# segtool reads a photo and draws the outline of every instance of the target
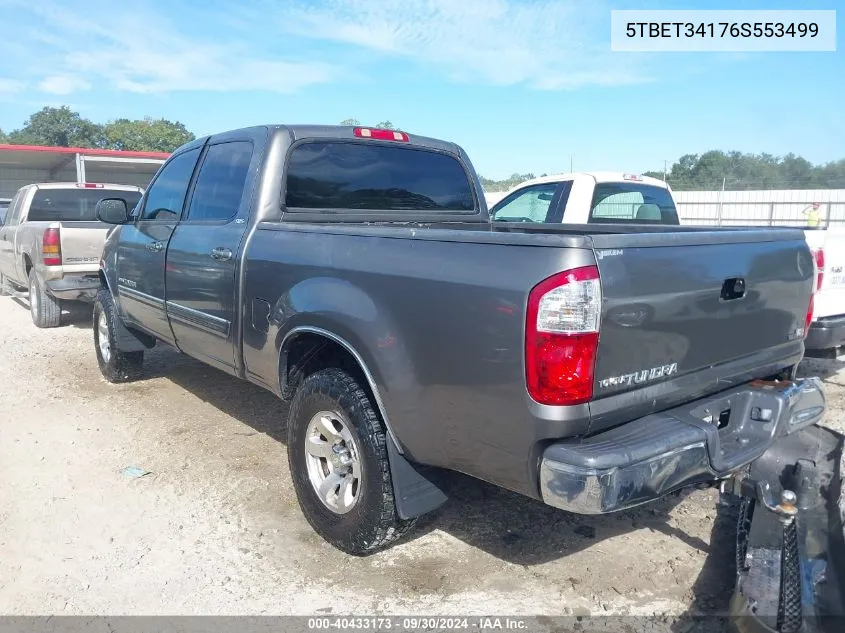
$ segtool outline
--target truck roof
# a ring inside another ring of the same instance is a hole
[[[570,172],[550,175],[532,179],[518,184],[513,189],[521,188],[525,186],[539,184],[560,182],[586,176],[594,179],[596,183],[617,182],[635,182],[659,187],[669,189],[668,185],[665,181],[652,177],[632,174],[623,172],[605,171],[582,171],[580,172]]]
[[[143,191],[142,187],[132,185],[105,183],[88,183],[66,182],[47,182],[43,183],[33,183],[28,186],[40,189],[107,189],[133,191]]]
[[[355,128],[365,128],[371,130],[383,129],[376,126],[356,125],[345,126],[341,125],[295,124],[265,124],[267,125],[252,126],[235,130],[228,130],[198,138],[182,146],[178,151],[182,151],[194,147],[203,145],[208,139],[248,131],[255,131],[259,129],[266,129],[270,131],[286,131],[296,140],[311,138],[352,139],[356,138],[354,132]],[[409,140],[405,142],[398,141],[399,145],[411,145],[455,153],[462,153],[461,149],[456,143],[410,133],[404,130],[391,130],[391,132],[403,132]]]

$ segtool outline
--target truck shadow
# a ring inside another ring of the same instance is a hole
[[[730,603],[736,581],[736,531],[739,512],[739,502],[737,498],[726,496],[720,496],[710,538],[710,544],[704,564],[691,589],[693,600],[689,607],[672,626],[672,630],[681,633],[719,633],[729,630]]]
[[[693,548],[703,551],[708,549],[707,543],[670,525],[669,514],[684,498],[680,495],[672,495],[660,501],[634,510],[601,516],[583,516],[566,513],[524,496],[457,473],[441,472],[437,479],[449,496],[449,501],[432,513],[420,518],[416,527],[407,538],[413,540],[435,530],[442,530],[468,544],[504,561],[525,566],[537,565],[556,560],[583,549],[600,546],[603,540],[638,530],[652,530],[683,541]],[[209,367],[168,347],[162,346],[150,352],[145,360],[145,378],[164,377],[230,416],[256,430],[286,445],[287,405],[270,392]]]
[[[841,384],[845,384],[845,377],[835,381],[836,376],[845,368],[845,357],[829,358],[811,357],[807,356],[802,361],[798,369],[798,377],[811,376],[816,376],[820,378],[825,382]]]
[[[72,327],[80,329],[91,329],[93,325],[92,318],[92,305],[88,303],[73,301],[66,301],[62,303],[62,315],[60,327]],[[29,300],[17,297],[12,297],[12,301],[22,308],[29,312],[30,308]]]

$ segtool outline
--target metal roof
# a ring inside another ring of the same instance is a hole
[[[0,167],[7,166],[28,169],[52,170],[72,165],[77,155],[90,162],[109,163],[111,168],[136,170],[143,165],[150,165],[150,167],[143,167],[142,171],[154,171],[171,154],[159,152],[147,152],[68,147],[52,147],[32,145],[22,145],[0,144]]]

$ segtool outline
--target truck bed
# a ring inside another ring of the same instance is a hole
[[[452,468],[537,497],[535,462],[526,463],[525,454],[539,455],[544,443],[561,438],[587,435],[797,365],[803,353],[802,333],[814,268],[801,231],[648,226],[495,225],[411,225],[283,221],[259,223],[247,249],[244,292],[247,298],[282,297],[268,308],[282,326],[276,331],[272,315],[268,332],[245,326],[243,355],[247,374],[269,382],[277,369],[266,346],[279,346],[302,312],[317,314],[324,330],[337,333],[361,351],[382,396],[388,424],[401,448],[416,462]],[[566,407],[540,405],[527,396],[524,357],[527,292],[542,280],[563,270],[597,264],[601,275],[603,299],[593,401]],[[726,279],[743,278],[747,286],[745,297],[735,302],[719,299]],[[658,377],[656,368],[676,366]]]

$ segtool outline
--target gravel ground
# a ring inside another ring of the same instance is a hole
[[[93,351],[90,314],[85,308],[68,315],[68,325],[50,331],[33,327],[24,301],[3,298],[0,302],[0,553],[0,613],[7,614],[458,614],[677,614],[725,612],[733,584],[732,514],[718,507],[715,491],[702,491],[606,517],[578,517],[465,477],[455,476],[450,485],[451,499],[443,508],[424,518],[409,540],[368,558],[351,558],[331,548],[313,533],[300,514],[287,469],[284,441],[285,405],[270,394],[161,346],[147,355],[145,380],[129,385],[109,386],[99,375]],[[827,382],[830,406],[828,424],[843,430],[844,362],[814,360],[805,362],[804,372],[821,374]],[[139,466],[152,474],[131,479],[120,472],[127,466]]]

